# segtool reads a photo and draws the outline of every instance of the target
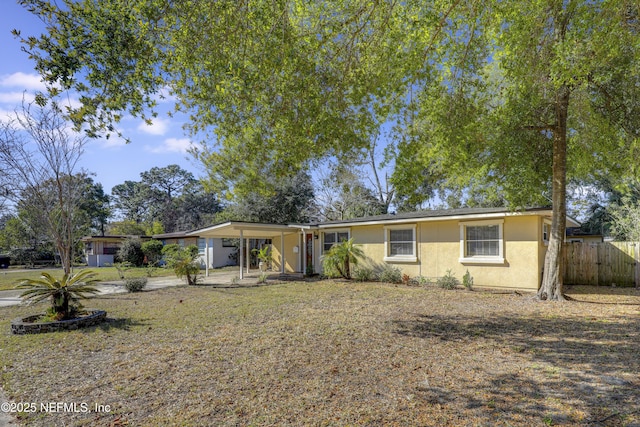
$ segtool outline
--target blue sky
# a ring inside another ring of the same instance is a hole
[[[81,167],[94,174],[94,181],[101,183],[107,193],[111,192],[112,187],[127,180],[140,181],[140,173],[148,170],[155,166],[162,167],[172,164],[177,164],[199,177],[202,173],[199,165],[195,163],[186,151],[189,145],[189,140],[182,129],[180,118],[170,118],[165,114],[173,105],[168,102],[161,107],[159,116],[150,127],[141,120],[130,117],[124,117],[118,128],[132,141],[127,145],[122,139],[112,136],[109,140],[102,138],[89,141],[84,154],[80,161]],[[42,90],[43,86],[38,75],[34,70],[34,64],[21,49],[21,43],[10,33],[13,28],[20,30],[23,37],[42,34],[44,26],[39,19],[25,10],[13,0],[0,0],[0,51],[2,55],[0,62],[0,120],[6,120],[7,114],[12,114],[15,108],[19,107],[25,90],[27,99],[31,99],[37,90]]]

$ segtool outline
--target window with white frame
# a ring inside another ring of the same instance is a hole
[[[198,238],[197,242],[198,246],[198,254],[200,255],[204,255],[206,250],[206,239],[202,238]]]
[[[339,231],[332,231],[323,233],[323,252],[329,251],[334,244],[340,243],[343,241],[349,240],[350,236],[348,230],[341,230]]]
[[[460,223],[460,262],[465,263],[504,263],[503,220],[492,220],[490,221],[477,221]]]
[[[550,239],[551,231],[551,223],[545,220],[543,220],[542,231],[542,241],[544,245],[548,245]]]
[[[397,226],[389,226],[384,228],[385,236],[385,261],[408,262],[417,262],[416,225],[399,225]]]

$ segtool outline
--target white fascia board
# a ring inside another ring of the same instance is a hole
[[[386,225],[441,221],[456,220],[473,220],[484,219],[503,218],[507,216],[526,216],[551,214],[550,210],[546,211],[524,212],[505,212],[465,215],[458,215],[431,217],[422,217],[395,219],[371,221],[330,224],[319,224],[318,228],[338,228],[373,225]]]

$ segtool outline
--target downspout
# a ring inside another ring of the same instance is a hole
[[[240,236],[239,257],[239,264],[240,272],[239,277],[241,281],[244,277],[243,265],[244,259],[244,251],[243,244],[244,240],[243,236],[243,232],[244,231],[240,230]]]

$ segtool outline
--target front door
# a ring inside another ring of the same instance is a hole
[[[305,234],[306,256],[306,270],[304,273],[308,275],[312,274],[316,271],[313,265],[313,234]]]

